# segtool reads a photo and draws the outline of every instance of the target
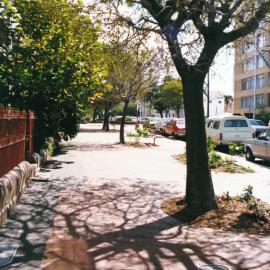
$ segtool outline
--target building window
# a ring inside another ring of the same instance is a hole
[[[256,78],[256,88],[259,89],[263,88],[264,86],[264,75],[263,74],[261,75],[257,75]]]
[[[268,107],[270,107],[270,94],[269,92],[267,96],[268,98]]]
[[[251,59],[248,59],[242,63],[242,72],[245,72],[254,70],[254,58],[249,58]]]
[[[241,108],[245,109],[246,108],[252,109],[254,106],[253,107],[254,101],[254,97],[252,96],[248,96],[246,97],[242,97],[241,100]]]
[[[243,79],[242,82],[242,90],[249,90],[254,89],[254,77],[250,77],[250,78]]]
[[[243,54],[246,53],[253,51],[255,47],[254,44],[254,42],[255,40],[251,38],[252,39],[247,41],[243,43],[242,43],[241,47],[241,51]],[[256,37],[256,47],[259,48],[263,48],[265,44],[265,35],[263,34],[258,34]]]
[[[246,97],[242,97],[241,100],[241,108],[244,109],[250,109],[250,110],[254,108],[253,103],[254,105],[254,96],[248,96]],[[263,107],[264,105],[264,95],[262,94],[258,95],[256,95],[256,107],[259,108]],[[268,105],[270,101],[270,98],[269,93],[268,98]]]
[[[256,107],[259,108],[264,106],[264,95],[262,94],[258,95],[256,95]]]
[[[257,68],[261,68],[265,66],[265,63],[263,57],[261,55],[257,55],[256,64]]]
[[[243,43],[242,42],[241,49],[241,53],[244,54],[250,52],[254,50],[254,42],[252,41],[248,41]]]
[[[258,34],[256,38],[256,44],[258,48],[260,48],[264,47],[265,43],[265,35],[263,34]]]
[[[270,71],[268,74],[268,86],[270,86]]]

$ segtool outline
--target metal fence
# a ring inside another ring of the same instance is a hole
[[[26,159],[26,152],[28,152],[28,156],[31,157],[33,150],[33,128],[34,116],[31,111],[28,115],[25,111],[21,111],[13,108],[7,107],[0,107],[0,177],[5,174],[22,161]]]

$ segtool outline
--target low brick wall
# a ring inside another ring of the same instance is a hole
[[[27,186],[29,182],[31,177],[35,175],[37,168],[37,164],[31,164],[26,161],[22,161],[19,165],[15,167],[9,172],[0,178],[0,226],[5,222],[9,212],[14,210],[16,203],[20,196]]]

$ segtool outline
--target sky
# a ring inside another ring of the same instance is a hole
[[[224,93],[226,95],[233,95],[234,87],[234,49],[222,49],[216,57],[214,61],[215,62],[213,66],[211,67],[210,72],[210,94],[211,96],[211,92],[216,91]]]
[[[228,95],[233,95],[234,89],[234,49],[230,48],[231,49],[224,48],[219,51],[219,52],[215,59],[213,64],[210,70],[210,97],[215,96],[217,92],[221,95],[223,94]],[[92,2],[92,0],[83,0],[85,4],[88,4]],[[128,14],[130,11],[128,8],[127,10]]]

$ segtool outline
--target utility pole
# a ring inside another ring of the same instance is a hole
[[[210,83],[210,70],[207,75],[207,82],[205,82],[206,88],[207,89],[203,89],[203,91],[205,95],[207,98],[207,111],[206,116],[209,117],[209,113],[210,109],[209,107],[210,103],[210,97],[209,93]]]

